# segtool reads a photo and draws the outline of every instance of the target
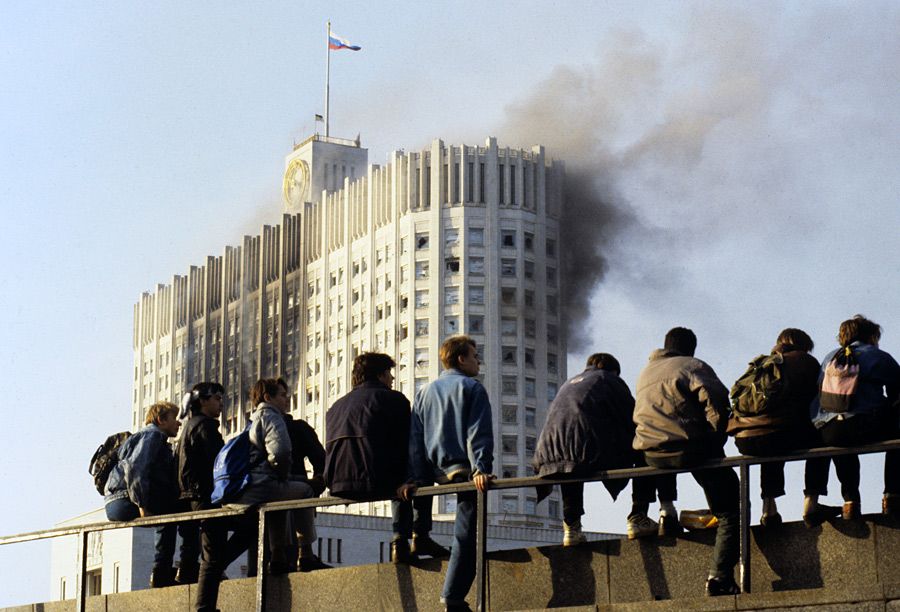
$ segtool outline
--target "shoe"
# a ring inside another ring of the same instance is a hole
[[[390,548],[390,561],[394,564],[411,564],[411,556],[409,542],[404,538],[399,538],[391,541]]]
[[[575,546],[587,542],[586,536],[582,533],[582,526],[580,520],[571,525],[570,525],[564,521],[563,526],[564,532],[562,545],[565,547]]]
[[[199,570],[199,564],[187,564],[179,567],[175,575],[175,582],[182,585],[187,584],[194,584],[198,582]]]
[[[173,586],[175,586],[175,570],[171,567],[154,567],[151,572],[149,583],[149,588],[163,588]]]
[[[660,530],[660,525],[655,521],[651,519],[645,514],[637,514],[627,518],[627,539],[632,540],[639,538],[653,536],[657,536]]]
[[[843,504],[841,515],[843,520],[850,521],[858,520],[861,518],[860,503],[853,501],[848,501]]]
[[[417,536],[414,534],[410,551],[411,554],[417,556],[428,556],[434,558],[445,558],[450,556],[450,551],[435,541],[428,535]]]
[[[308,572],[325,569],[331,569],[333,566],[327,564],[321,561],[319,557],[315,555],[308,557],[301,557],[299,560],[298,568],[300,572]]]
[[[768,529],[773,529],[778,528],[782,526],[783,522],[782,518],[780,514],[776,512],[772,514],[765,514],[761,515],[760,522],[761,526]]]
[[[673,537],[682,533],[684,529],[678,520],[676,516],[665,514],[667,515],[660,515],[660,519],[658,525],[658,533],[659,537]]]
[[[464,601],[465,602],[451,604],[449,603],[445,604],[445,612],[472,612],[472,610],[468,603]]]
[[[720,579],[720,578],[711,577],[707,580],[705,589],[706,595],[711,597],[729,595],[735,595],[740,593],[740,590],[733,578]]]
[[[841,515],[843,510],[839,507],[821,504],[817,504],[814,509],[803,515],[803,522],[809,527],[816,527],[829,520]]]
[[[900,516],[900,496],[896,495],[885,495],[882,500],[882,514],[889,516],[896,517]]]

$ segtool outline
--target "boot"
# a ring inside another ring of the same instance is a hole
[[[194,584],[198,582],[199,570],[199,564],[182,563],[175,574],[175,582],[182,585],[187,584]]]
[[[174,568],[170,567],[157,566],[152,569],[149,584],[150,588],[163,588],[173,586],[176,584],[174,575],[175,575]]]
[[[853,521],[861,519],[860,503],[855,501],[848,501],[843,504],[842,511],[842,519],[846,521]]]
[[[390,561],[394,564],[410,564],[411,560],[411,555],[409,543],[405,538],[401,537],[391,541],[390,548]]]
[[[410,551],[412,555],[419,556],[429,556],[433,558],[445,558],[450,556],[450,551],[435,541],[428,535],[418,535],[414,534]]]
[[[330,569],[333,567],[325,563],[316,555],[304,556],[299,559],[299,572],[309,572],[324,569]]]

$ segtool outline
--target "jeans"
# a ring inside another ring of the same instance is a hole
[[[732,468],[714,468],[691,471],[692,476],[703,489],[711,511],[718,518],[718,523],[710,575],[718,579],[733,580],[733,570],[739,558],[739,523],[740,519],[739,480]],[[724,457],[721,448],[707,455],[678,455],[666,457],[647,457],[647,464],[659,468],[682,468],[694,466],[708,459]]]
[[[299,532],[304,543],[312,544],[317,538],[314,521],[315,513],[311,507],[292,511],[274,512],[268,514],[267,536],[272,563],[286,564],[290,563],[290,550],[298,546],[296,532]],[[290,480],[285,481],[267,480],[257,484],[252,484],[235,500],[234,505],[256,505],[267,502],[304,499],[315,496],[313,490],[306,482]]]
[[[181,535],[182,543],[180,552],[182,564],[197,563],[199,548],[198,525],[193,522],[163,524],[155,527],[154,545],[155,549],[154,560],[154,568],[172,568],[176,546],[176,533]],[[130,521],[139,518],[140,514],[139,508],[127,498],[110,501],[105,507],[108,520],[113,521]],[[170,511],[177,512],[188,510],[179,505]],[[163,514],[162,511],[155,514]]]
[[[216,610],[219,585],[222,575],[229,565],[247,549],[250,543],[256,541],[256,523],[253,515],[246,517],[213,519],[200,521],[200,529],[201,559],[195,604],[195,609],[199,612],[212,612]],[[209,509],[214,507],[205,502],[193,501],[190,508],[195,511]],[[235,533],[228,539],[228,532],[231,527]]]
[[[414,534],[418,536],[428,536],[432,529],[432,504],[433,496],[414,497],[406,502],[395,499],[391,501],[392,525],[392,531],[395,539],[399,538],[408,539]]]
[[[841,485],[841,493],[844,501],[860,501],[859,485],[860,481],[860,463],[857,455],[843,455],[830,458],[809,459],[806,464],[804,494],[809,495],[826,495],[830,463],[834,463],[836,472]],[[862,445],[893,437],[897,430],[890,426],[885,426],[883,420],[869,415],[860,415],[845,419],[832,419],[819,429],[823,445],[845,447]],[[888,451],[885,456],[884,477],[884,492],[887,496],[900,494],[900,451]]]
[[[453,539],[450,557],[441,597],[442,601],[447,604],[463,604],[475,577],[476,569],[476,517],[477,501],[476,492],[457,493],[457,505]]]

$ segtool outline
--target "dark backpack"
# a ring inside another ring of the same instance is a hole
[[[104,491],[110,473],[117,464],[119,459],[118,454],[119,449],[126,439],[132,435],[130,431],[124,431],[109,436],[97,449],[92,457],[89,466],[89,474],[93,476],[96,489],[102,495],[104,495]]]
[[[784,362],[781,353],[775,352],[768,355],[760,355],[750,362],[746,371],[734,384],[731,390],[730,397],[733,411],[737,416],[746,417],[770,414],[777,408],[779,398],[784,388],[784,382],[782,368]]]
[[[848,345],[840,349],[826,366],[820,390],[819,403],[823,412],[830,413],[842,413],[847,412],[858,385],[859,373],[859,365],[856,356]]]
[[[248,486],[250,469],[255,466],[251,461],[251,449],[252,445],[249,436],[250,421],[246,428],[239,434],[227,442],[216,456],[213,468],[213,489],[210,500],[214,504],[227,504],[234,500]]]

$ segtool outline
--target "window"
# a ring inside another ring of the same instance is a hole
[[[548,513],[551,518],[559,518],[559,501],[550,499],[548,503],[549,504]]]
[[[547,339],[548,343],[556,343],[558,336],[557,326],[549,324],[547,326]]]
[[[429,275],[429,261],[415,261],[415,272],[417,280],[427,279]]]
[[[514,376],[502,376],[502,385],[501,390],[503,394],[513,395],[517,395],[517,378]]]
[[[556,295],[546,295],[547,305],[547,309],[549,314],[556,315],[558,312],[558,303]]]
[[[405,311],[407,309],[408,305],[408,296],[404,295],[401,295],[399,299],[399,306],[401,311]]]
[[[530,290],[525,290],[524,295],[524,305],[527,307],[534,307],[534,292]]]
[[[502,465],[501,478],[516,478],[518,475],[518,469],[516,465]]]
[[[535,265],[533,261],[526,260],[524,263],[524,275],[526,279],[534,279]]]
[[[468,231],[468,238],[469,246],[484,246],[484,229],[472,227]]]
[[[455,513],[457,505],[457,500],[456,495],[447,495],[441,497],[442,501],[441,506],[446,513]]]
[[[557,273],[556,268],[552,267],[546,267],[546,278],[547,286],[553,288],[551,287],[556,287],[557,281]]]
[[[524,361],[526,367],[535,368],[535,359],[534,350],[525,348]]]
[[[525,514],[536,514],[536,507],[537,499],[534,497],[526,497],[525,504]]]
[[[558,388],[556,383],[548,382],[547,387],[547,397],[548,401],[552,401],[555,397],[557,393]]]
[[[510,203],[515,203],[516,195],[515,189],[516,179],[516,169],[515,165],[511,164],[509,166],[509,181]]]
[[[479,165],[480,172],[479,175],[479,201],[484,203],[485,197],[485,165],[482,161]]]
[[[501,259],[501,276],[508,277],[516,277],[516,259],[503,258],[505,259]]]
[[[458,258],[449,258],[445,260],[445,272],[448,274],[454,274],[459,272],[460,268],[460,263]]]
[[[429,234],[426,232],[422,232],[420,233],[416,233],[416,250],[427,250],[429,247]]]
[[[400,280],[401,284],[405,282],[409,279],[409,273],[408,266],[402,266],[400,269]]]
[[[534,319],[525,318],[524,323],[525,336],[529,338],[534,338],[536,334],[536,324]]]
[[[530,435],[525,437],[525,449],[527,454],[533,454],[535,450],[536,446],[536,436]]]
[[[459,242],[459,230],[455,228],[447,228],[444,233],[445,247],[449,248],[457,246]]]
[[[504,189],[505,183],[505,168],[504,164],[499,164],[498,181],[498,192],[499,190],[498,199],[500,204],[505,204],[505,193]]]
[[[501,230],[501,246],[505,248],[515,248],[516,244],[516,230]]]
[[[418,337],[427,336],[429,331],[429,319],[415,319],[415,336]]]
[[[444,301],[445,305],[455,305],[459,303],[459,286],[450,286],[445,288],[444,297]]]
[[[505,318],[505,317],[501,319],[501,334],[504,335],[513,335],[513,336],[517,334],[517,319],[513,318]]]
[[[430,363],[429,360],[429,353],[427,348],[417,348],[415,351],[415,365],[416,369],[427,369]]]
[[[515,306],[517,301],[516,296],[516,289],[512,287],[501,287],[501,301],[504,305],[508,305]]]
[[[547,367],[548,373],[553,374],[558,374],[557,355],[554,353],[547,353]]]
[[[400,327],[399,332],[399,339],[402,340],[406,339],[408,336],[408,325],[403,323]]]
[[[417,290],[415,293],[415,306],[417,309],[422,308],[427,308],[429,305],[429,295],[428,290]]]
[[[535,379],[531,378],[525,378],[525,396],[531,398],[535,397]]]
[[[453,335],[459,333],[459,317],[454,316],[452,317],[447,317],[444,319],[445,323],[445,335]]]
[[[535,407],[525,406],[525,425],[532,428],[536,427],[536,411]]]
[[[556,257],[556,241],[553,239],[547,239],[546,244],[546,255],[549,257]]]
[[[484,319],[483,315],[469,315],[468,333],[483,333],[484,329]]]
[[[484,287],[479,285],[470,285],[468,291],[468,303],[473,304],[479,305],[484,304]]]
[[[507,424],[516,424],[518,421],[518,408],[516,405],[508,404],[504,404],[501,409],[502,419],[502,423]]]
[[[484,257],[470,257],[469,262],[468,273],[471,275],[484,275]]]
[[[502,452],[505,454],[518,454],[518,439],[517,435],[513,434],[503,434],[501,437],[501,442]]]
[[[516,513],[518,512],[518,498],[514,495],[503,495],[501,498],[501,512]]]
[[[502,363],[505,365],[516,365],[517,360],[516,357],[517,350],[515,346],[503,346],[502,349]]]
[[[524,232],[523,241],[524,247],[526,251],[533,251],[534,243],[534,234],[529,232]]]

